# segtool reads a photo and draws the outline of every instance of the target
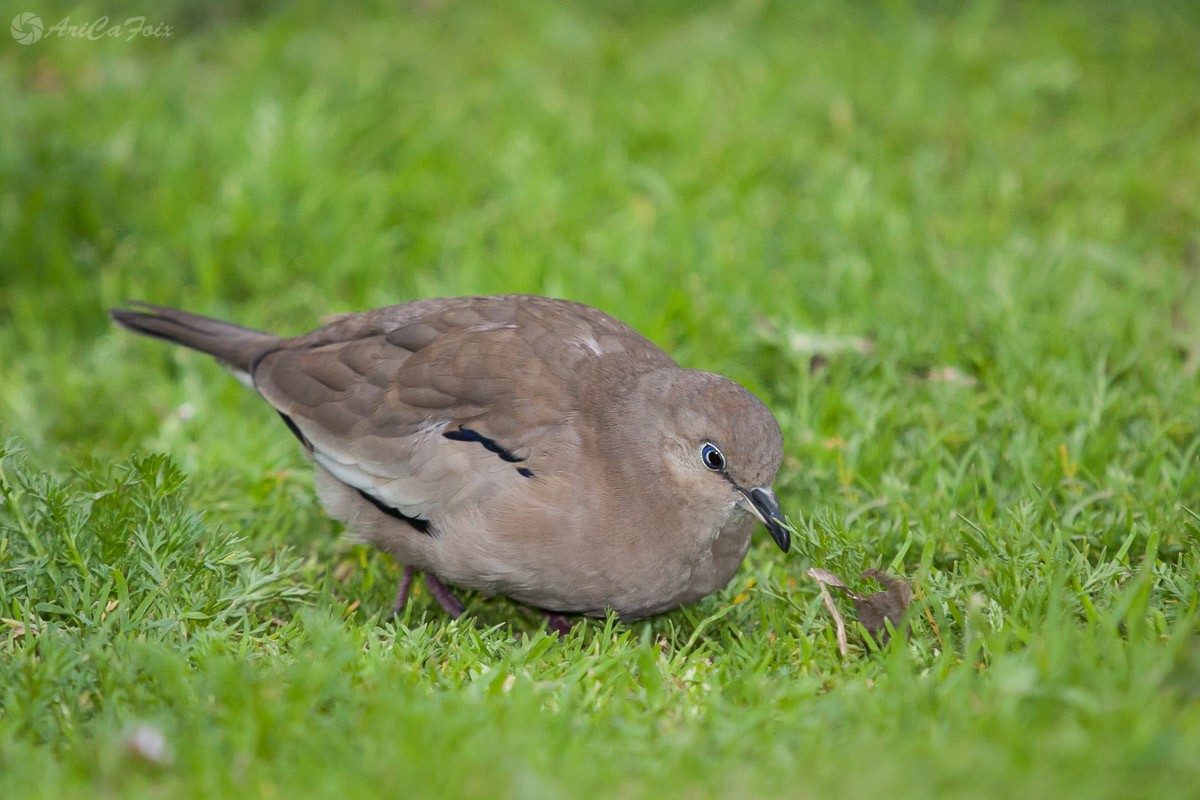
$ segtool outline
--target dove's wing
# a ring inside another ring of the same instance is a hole
[[[666,353],[625,324],[589,306],[538,297],[516,295],[487,298],[453,298],[426,300],[344,317],[319,330],[287,341],[261,355],[250,369],[255,388],[282,415],[321,467],[377,504],[417,520],[432,520],[458,502],[482,503],[509,482],[535,479],[539,468],[569,463],[569,438],[561,435],[573,418],[583,374],[595,376],[598,359],[621,359],[623,374],[675,364]]]

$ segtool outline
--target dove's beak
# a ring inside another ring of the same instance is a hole
[[[789,530],[785,526],[777,497],[771,489],[758,487],[747,490],[738,487],[746,506],[763,524],[781,550],[786,553],[790,547],[791,538]]]

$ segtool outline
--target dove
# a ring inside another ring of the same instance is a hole
[[[174,309],[136,301],[109,313],[122,328],[209,354],[272,406],[313,464],[315,489],[326,512],[345,526],[347,534],[389,553],[405,568],[392,612],[403,610],[415,572],[421,571],[431,594],[452,617],[465,608],[446,584],[516,601],[552,614],[602,616],[612,610],[623,620],[641,619],[688,604],[720,590],[733,578],[748,550],[754,528],[761,523],[784,553],[791,541],[772,484],[781,465],[784,438],[772,412],[744,387],[719,374],[680,367],[665,351],[629,326],[597,308],[561,299],[515,294],[422,299],[366,312],[342,314],[309,333],[289,338]]]

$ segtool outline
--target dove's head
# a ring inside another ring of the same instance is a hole
[[[728,518],[741,517],[747,511],[762,522],[783,552],[790,548],[790,536],[771,485],[781,464],[783,443],[780,427],[770,410],[748,390],[721,375],[695,370],[671,368],[640,375],[631,393],[642,423],[638,426],[647,439],[658,438],[667,476],[681,489],[692,506]]]

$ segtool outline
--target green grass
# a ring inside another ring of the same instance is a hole
[[[1200,778],[1200,102],[1200,6],[1179,5],[617,2],[487,4],[437,0],[351,12],[307,4],[147,4],[146,18],[175,27],[166,39],[0,43],[0,464],[0,797],[298,797],[1194,797]],[[382,622],[398,572],[388,558],[344,542],[317,505],[300,450],[269,409],[204,358],[113,330],[104,309],[127,298],[149,299],[288,333],[308,330],[322,315],[435,295],[511,291],[559,295],[605,307],[656,340],[686,364],[727,373],[760,394],[781,420],[788,454],[776,488],[798,534],[788,557],[761,535],[731,587],[697,605],[645,623],[586,622],[561,642],[518,606],[471,596],[469,617],[451,623],[422,592],[399,622]],[[854,634],[844,659],[807,568],[816,564],[850,578],[872,565],[907,575],[917,589],[912,636],[877,649]],[[25,5],[47,22],[123,15],[107,5]],[[138,730],[162,734],[164,755],[137,746]]]

